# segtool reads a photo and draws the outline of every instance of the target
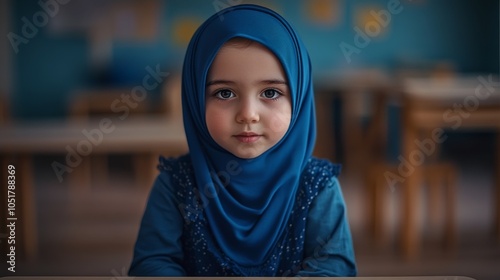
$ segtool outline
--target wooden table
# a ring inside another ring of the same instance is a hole
[[[389,277],[307,277],[307,279],[330,280],[351,280],[355,279],[360,280],[475,280],[472,278],[461,276],[412,276],[407,277],[403,276],[391,276]],[[156,280],[165,279],[179,279],[202,280],[214,280],[218,279],[231,280],[274,280],[272,279],[281,280],[285,278],[281,277],[132,277],[118,276],[116,279],[125,280],[141,280],[158,279]],[[26,279],[35,280],[47,280],[51,279],[60,280],[104,280],[115,279],[107,276],[102,277],[98,276],[92,277],[70,277],[66,276],[60,277],[35,277],[31,276],[29,277],[5,277],[4,280],[22,280]]]
[[[7,165],[14,165],[16,172],[16,211],[17,223],[16,235],[18,255],[31,259],[36,258],[38,245],[37,238],[36,211],[33,184],[34,173],[32,169],[31,156],[39,154],[65,154],[65,160],[55,164],[59,169],[53,166],[53,170],[61,170],[58,174],[54,171],[54,176],[58,177],[59,181],[70,179],[87,170],[89,161],[84,159],[93,154],[107,154],[114,153],[143,154],[150,155],[150,161],[145,163],[145,172],[150,171],[149,178],[155,177],[155,164],[159,155],[174,156],[186,153],[188,149],[181,119],[169,119],[162,116],[151,117],[130,117],[124,120],[117,118],[108,118],[92,119],[86,122],[71,122],[63,120],[51,120],[11,123],[0,127],[0,156],[2,160],[2,175],[6,175]],[[6,220],[7,201],[2,194],[1,207],[2,223]],[[7,193],[7,186],[2,183],[2,193]],[[150,181],[143,184],[150,187]]]
[[[489,129],[497,132],[496,149],[495,190],[496,194],[493,203],[495,207],[495,219],[493,223],[500,242],[500,83],[495,82],[495,78],[487,75],[469,76],[453,77],[448,79],[418,78],[408,78],[402,81],[402,90],[404,95],[403,114],[403,133],[402,156],[411,163],[415,170],[408,176],[404,176],[404,182],[402,234],[402,246],[405,256],[410,259],[417,256],[420,243],[420,237],[416,219],[419,176],[422,165],[415,159],[416,153],[423,153],[417,145],[416,140],[421,141],[425,139],[437,147],[446,140],[446,132],[444,128],[453,131],[457,130],[472,131],[479,129]],[[424,154],[424,157],[432,156]]]
[[[331,73],[318,78],[315,82],[315,93],[317,117],[317,142],[315,150],[315,155],[337,161],[341,160],[347,172],[354,171],[359,174],[363,174],[366,168],[372,160],[377,160],[384,156],[386,135],[386,107],[395,92],[395,84],[392,78],[385,73],[375,69],[367,69],[353,72]],[[341,129],[336,129],[341,135],[335,135],[333,122],[334,114],[332,106],[334,99],[338,99],[342,105],[338,108],[342,111],[336,115],[340,118]],[[334,148],[340,146],[342,154],[341,158],[334,152]],[[370,123],[366,127],[362,124],[365,119],[369,119]],[[340,140],[341,143],[334,143],[334,139]]]

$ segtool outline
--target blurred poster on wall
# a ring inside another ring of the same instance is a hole
[[[306,10],[308,20],[316,24],[330,27],[337,25],[340,21],[342,14],[342,6],[341,4],[342,0],[311,0],[305,2],[306,7],[305,12]]]

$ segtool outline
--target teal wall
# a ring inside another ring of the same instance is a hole
[[[360,53],[351,55],[352,61],[348,64],[339,46],[342,41],[353,45],[355,33],[353,29],[356,25],[352,14],[359,8],[365,6],[385,9],[389,0],[356,1],[340,0],[342,10],[339,22],[332,26],[320,26],[310,21],[304,14],[305,1],[293,0],[270,1],[272,6],[277,7],[298,31],[309,50],[315,75],[330,71],[370,67],[377,67],[391,72],[403,63],[420,63],[446,60],[452,62],[457,70],[463,72],[498,72],[499,56],[499,2],[495,0],[474,1],[470,0],[451,1],[437,0],[401,0],[403,11],[393,16],[384,34],[375,38]],[[14,118],[57,117],[66,115],[66,104],[73,90],[88,87],[130,85],[141,84],[145,66],[161,64],[163,68],[180,67],[185,49],[172,42],[172,23],[182,17],[193,16],[203,20],[215,12],[214,1],[165,1],[162,9],[161,34],[155,41],[146,43],[114,43],[112,60],[105,74],[91,70],[89,59],[89,43],[86,34],[50,35],[47,28],[40,28],[37,34],[26,44],[20,44],[18,53],[13,56],[14,77],[12,99]],[[22,17],[31,18],[40,8],[37,0],[11,1],[11,27],[14,33],[21,34]],[[228,3],[237,1],[222,1]]]

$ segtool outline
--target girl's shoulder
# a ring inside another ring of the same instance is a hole
[[[330,162],[329,160],[316,158],[315,157],[311,157],[308,161],[308,163],[303,173],[305,174],[309,174],[317,176],[327,177],[331,178],[332,177],[338,177],[341,171],[341,165]]]
[[[307,193],[318,195],[324,188],[330,189],[334,186],[338,185],[338,176],[341,170],[341,165],[332,163],[325,159],[320,159],[312,157],[308,161],[308,163],[305,168],[301,175],[301,184],[303,189]],[[313,199],[314,197],[310,198]]]
[[[195,186],[195,177],[191,159],[188,153],[177,158],[171,157],[167,158],[162,156],[159,157],[159,162],[157,168],[160,172],[157,178],[156,185],[159,188],[167,191],[172,194],[178,199],[184,197],[184,194],[192,191]]]
[[[191,159],[189,155],[190,154],[186,154],[175,158],[171,157],[167,158],[162,156],[159,157],[159,162],[157,167],[160,172],[162,172],[170,174],[187,173],[191,173],[192,172],[192,168]]]

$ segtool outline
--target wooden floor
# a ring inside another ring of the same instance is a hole
[[[109,183],[95,183],[89,192],[72,196],[66,181],[59,183],[49,165],[57,157],[39,157],[35,159],[36,177],[36,190],[40,247],[38,259],[31,262],[18,262],[16,275],[97,275],[114,277],[125,276],[132,257],[133,246],[148,193],[147,187],[135,185],[131,166],[127,164],[128,157],[124,156],[110,160],[112,165]],[[415,260],[410,262],[402,260],[399,251],[396,232],[397,228],[398,202],[400,191],[396,190],[391,193],[386,211],[390,218],[387,230],[390,238],[384,246],[376,245],[366,229],[364,187],[355,175],[346,172],[340,178],[347,205],[354,240],[359,273],[360,276],[417,275],[460,275],[486,280],[500,279],[500,244],[493,238],[491,221],[492,217],[492,175],[489,166],[492,161],[475,158],[459,166],[458,207],[457,211],[458,223],[458,245],[452,253],[443,249],[439,230],[428,227],[424,219],[421,224],[424,237],[421,255]]]

